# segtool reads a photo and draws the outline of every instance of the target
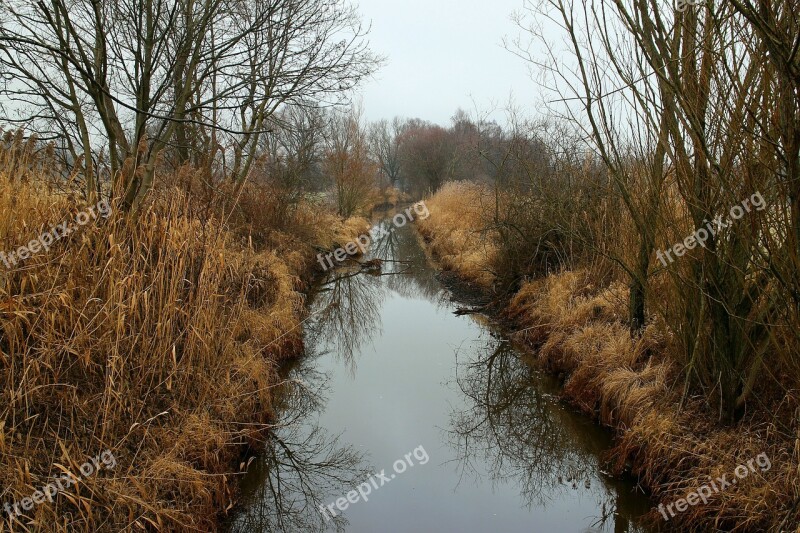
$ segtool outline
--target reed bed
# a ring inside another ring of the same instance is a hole
[[[262,203],[249,211],[240,207],[226,215],[206,208],[221,202],[173,185],[193,173],[182,169],[181,175],[166,173],[142,213],[132,218],[118,209],[58,241],[49,251],[39,253],[0,273],[0,504],[18,502],[67,472],[77,484],[16,517],[3,512],[0,531],[213,531],[221,512],[236,502],[236,475],[242,471],[241,458],[247,446],[258,446],[273,419],[271,398],[278,362],[301,352],[305,289],[318,247],[331,246],[364,228],[365,220],[342,221],[315,206],[299,205],[280,228],[259,227],[256,240],[248,221],[270,207]],[[82,203],[78,196],[56,188],[32,148],[11,143],[0,149],[0,249],[11,250],[30,241],[51,225],[73,218]],[[77,467],[105,449],[113,453],[117,466],[83,477]]]

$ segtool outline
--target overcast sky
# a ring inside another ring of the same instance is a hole
[[[419,118],[446,125],[458,107],[471,113],[477,105],[482,110],[505,106],[512,92],[516,103],[531,112],[536,102],[536,87],[530,79],[524,62],[503,48],[502,40],[505,35],[516,35],[515,25],[510,19],[511,13],[522,7],[522,0],[356,0],[366,23],[372,23],[370,41],[374,52],[387,57],[386,65],[370,80],[365,83],[359,94],[363,99],[365,116],[369,121],[398,116]],[[502,111],[493,117],[502,122]]]

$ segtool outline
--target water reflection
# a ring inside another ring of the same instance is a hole
[[[521,360],[519,354],[479,316],[456,317],[450,293],[442,287],[412,229],[402,228],[387,232],[362,262],[382,259],[382,270],[366,270],[352,263],[330,273],[309,300],[311,315],[304,328],[306,355],[281,372],[287,383],[278,397],[278,427],[244,479],[242,504],[230,529],[235,532],[341,531],[394,533],[437,530],[476,533],[487,531],[638,531],[632,520],[648,512],[648,500],[633,494],[630,483],[616,481],[602,474],[598,458],[609,446],[609,437],[586,419],[562,407],[553,395],[558,389]],[[433,460],[345,512],[350,521],[326,522],[318,507],[340,498],[377,471],[360,451],[382,468],[418,444],[424,444]],[[390,230],[390,219],[380,223]]]
[[[265,444],[265,448],[251,466],[242,485],[242,510],[230,525],[231,532],[344,531],[348,522],[341,514],[327,523],[318,507],[357,486],[372,473],[362,455],[351,446],[342,445],[338,437],[329,433],[316,422],[325,407],[328,391],[328,375],[315,369],[317,359],[330,353],[354,375],[357,368],[357,356],[382,332],[380,309],[390,291],[405,287],[408,292],[419,288],[413,283],[386,284],[381,278],[385,276],[399,279],[410,270],[407,262],[393,260],[409,244],[407,235],[399,236],[386,221],[380,223],[387,232],[374,246],[364,262],[378,257],[383,260],[382,270],[366,273],[355,264],[334,269],[316,288],[309,301],[310,317],[304,328],[306,352],[302,358],[286,366],[280,374],[287,380],[276,396],[276,411],[280,417],[276,429]]]
[[[409,299],[424,299],[439,306],[449,305],[450,296],[437,279],[435,270],[429,267],[427,256],[418,241],[419,237],[414,231],[395,231],[392,241],[393,245],[391,252],[384,256],[392,259],[401,258],[409,268],[403,276],[391,276],[387,281],[388,288],[403,297]],[[397,268],[397,263],[389,264],[389,268]]]
[[[402,228],[395,227],[391,218],[375,220],[375,226],[384,229],[383,236],[372,243],[366,260],[377,259],[381,260],[383,273],[389,275],[386,284],[386,288],[408,299],[424,299],[439,306],[447,306],[450,301],[450,296],[437,279],[437,272],[430,267],[426,253],[419,243],[420,236],[408,227]],[[385,215],[390,218],[394,212]]]
[[[333,353],[341,357],[352,373],[356,371],[355,355],[382,333],[381,307],[388,295],[393,291],[407,298],[419,297],[422,293],[425,297],[438,298],[443,292],[427,263],[413,232],[407,231],[397,231],[389,219],[377,221],[375,226],[382,228],[381,237],[372,242],[369,252],[358,264],[347,264],[330,272],[324,281],[317,287],[309,303],[312,319],[307,322],[305,333],[307,344],[314,346],[319,353]],[[379,260],[380,268],[366,269],[359,264],[367,264],[375,259]]]
[[[319,509],[320,505],[327,504],[331,494],[342,494],[367,477],[370,471],[361,454],[348,445],[343,445],[338,437],[329,433],[312,421],[324,406],[328,376],[313,369],[313,357],[301,361],[284,372],[291,377],[277,394],[280,417],[277,427],[250,468],[242,484],[242,511],[238,513],[228,529],[233,532],[289,532],[300,531],[319,532],[331,530],[344,531],[347,523],[340,515],[327,523]]]
[[[550,501],[563,498],[567,492],[581,491],[596,499],[598,513],[590,530],[620,532],[643,531],[632,523],[632,517],[642,516],[649,508],[640,498],[629,497],[629,489],[612,478],[598,475],[601,470],[598,458],[610,443],[610,438],[585,419],[562,406],[555,395],[557,386],[526,363],[506,340],[494,339],[467,357],[459,357],[456,383],[466,400],[464,407],[452,411],[448,440],[456,453],[463,481],[488,476],[494,484],[515,483],[525,507],[545,507]]]
[[[380,310],[387,293],[379,278],[370,275],[354,274],[351,269],[335,271],[326,282],[317,292],[310,306],[312,317],[306,324],[305,333],[306,344],[315,347],[316,351],[322,354],[331,352],[341,357],[344,364],[354,373],[356,366],[355,354],[360,352],[365,344],[371,343],[382,330]]]

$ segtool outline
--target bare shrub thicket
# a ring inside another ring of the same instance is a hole
[[[577,126],[608,173],[609,188],[596,201],[622,205],[625,215],[614,232],[596,236],[592,246],[601,250],[629,280],[629,324],[635,333],[652,314],[663,314],[680,341],[676,355],[685,368],[687,383],[700,387],[726,423],[738,419],[753,402],[753,390],[757,383],[782,389],[794,386],[798,359],[796,279],[798,272],[796,176],[798,163],[797,119],[800,108],[796,69],[797,15],[790,2],[773,2],[769,8],[755,8],[748,2],[706,3],[682,12],[642,0],[543,2],[529,2],[517,18],[522,37],[507,44],[541,73],[542,84],[556,92],[549,109]],[[749,213],[669,265],[653,262],[655,252],[679,242],[758,191],[766,198],[768,209]],[[564,42],[556,44],[539,30],[542,19],[560,27]],[[649,294],[657,286],[659,295]]]

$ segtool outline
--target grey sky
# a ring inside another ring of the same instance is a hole
[[[370,38],[373,51],[387,57],[387,64],[371,79],[366,82],[359,94],[363,99],[365,116],[369,121],[398,116],[420,118],[445,125],[459,106],[472,113],[476,104],[481,111],[504,106],[512,93],[517,104],[530,111],[535,102],[536,87],[529,77],[525,63],[502,47],[503,36],[516,34],[514,23],[510,19],[511,13],[522,7],[522,0],[361,0],[357,3],[365,21],[373,23]],[[502,122],[503,113],[499,112],[493,116]]]

